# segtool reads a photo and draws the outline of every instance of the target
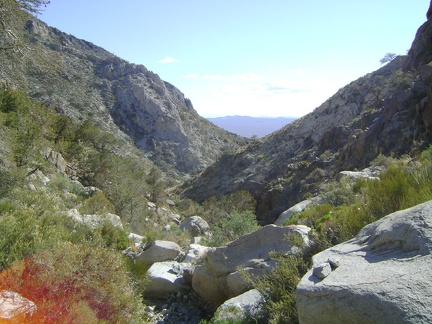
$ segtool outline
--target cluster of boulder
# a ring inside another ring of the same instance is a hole
[[[392,214],[363,228],[356,238],[321,252],[313,257],[313,266],[297,286],[297,309],[301,323],[343,323],[432,322],[432,291],[428,282],[428,276],[432,261],[432,201]],[[193,216],[183,220],[177,215],[166,212],[170,220],[193,237],[187,249],[182,249],[176,242],[156,240],[146,245],[144,237],[130,232],[129,239],[136,244],[123,252],[147,270],[148,283],[143,296],[149,299],[158,300],[153,306],[148,306],[147,313],[151,323],[163,322],[168,323],[197,323],[205,316],[214,312],[217,319],[227,321],[258,313],[264,297],[251,286],[251,281],[269,273],[276,265],[270,254],[274,252],[287,255],[301,252],[300,246],[307,246],[311,244],[309,237],[310,228],[302,225],[280,226],[295,212],[300,212],[312,204],[322,203],[324,198],[317,197],[299,203],[282,213],[275,224],[265,226],[220,247],[208,247],[199,244],[200,238],[211,235],[209,226],[200,216]],[[37,305],[12,291],[0,291],[0,320],[28,316],[35,312]],[[122,229],[121,219],[116,215],[80,215],[77,210],[71,210],[66,214],[83,224],[93,227],[107,221]],[[340,175],[355,178],[361,177],[373,180],[378,178],[379,170],[366,169],[358,172],[344,172]],[[39,181],[47,180],[37,172],[32,176]],[[162,212],[155,204],[149,203],[148,207]]]
[[[297,306],[300,323],[364,323],[375,322],[379,323],[396,322],[424,323],[432,321],[432,292],[427,279],[432,261],[432,201],[405,210],[399,211],[365,227],[356,238],[319,253],[313,257],[313,267],[301,280],[297,288]],[[285,226],[267,225],[252,233],[243,236],[221,247],[211,248],[192,243],[184,254],[179,247],[167,242],[155,241],[148,250],[157,249],[159,256],[165,255],[167,260],[157,260],[151,265],[148,271],[150,282],[147,289],[147,296],[170,299],[192,294],[212,303],[217,309],[215,316],[219,319],[229,320],[258,312],[263,299],[260,293],[251,287],[249,283],[241,273],[247,273],[252,278],[261,276],[269,272],[276,265],[269,253],[273,251],[287,254],[298,252],[298,248],[291,242],[298,242],[299,237],[305,245],[310,244],[308,237],[309,228],[305,226]],[[142,252],[136,259],[146,262],[144,256],[154,254]],[[170,303],[164,311],[169,314]]]
[[[174,296],[187,296],[192,293],[197,295],[215,308],[221,306],[219,313],[226,309],[231,309],[231,298],[240,298],[240,301],[233,301],[244,306],[239,307],[239,311],[253,309],[257,307],[256,303],[261,300],[256,290],[250,291],[252,288],[244,274],[251,278],[260,277],[268,273],[275,265],[275,261],[271,259],[270,252],[277,252],[285,254],[299,252],[299,247],[292,242],[303,242],[299,245],[309,245],[308,233],[311,229],[302,225],[285,226],[267,225],[252,233],[243,236],[221,247],[212,248],[197,244],[191,243],[185,252],[175,242],[156,240],[147,247],[143,247],[137,244],[138,250],[133,251],[129,249],[124,252],[134,259],[136,263],[148,268],[147,274],[148,280],[144,294],[147,299],[168,299]],[[205,235],[209,230],[207,223],[197,215],[186,219],[180,224],[180,228],[187,230],[192,234]],[[245,306],[246,301],[252,301],[252,305]],[[227,306],[223,303],[228,301]]]

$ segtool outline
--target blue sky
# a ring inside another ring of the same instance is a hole
[[[62,31],[96,44],[132,63],[141,64],[178,88],[191,100],[196,110],[204,117],[235,115],[256,116],[285,116],[298,117],[309,113],[346,84],[380,67],[379,60],[387,53],[406,54],[411,45],[418,27],[424,22],[430,0],[326,0],[265,0],[221,0],[217,1],[177,0],[115,0],[53,0],[39,18]]]

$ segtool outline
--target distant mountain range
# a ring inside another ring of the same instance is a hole
[[[227,117],[206,118],[217,126],[235,134],[250,138],[256,135],[256,136],[260,138],[272,133],[280,129],[295,120],[297,118],[291,117],[260,117],[238,116],[225,116]]]

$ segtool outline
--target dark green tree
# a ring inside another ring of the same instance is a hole
[[[390,62],[395,59],[397,55],[394,53],[386,53],[384,57],[380,60],[381,65],[386,64]]]
[[[147,176],[146,180],[150,194],[150,198],[155,202],[159,201],[161,199],[163,195],[164,187],[162,179],[162,172],[158,169],[155,167],[153,167]]]

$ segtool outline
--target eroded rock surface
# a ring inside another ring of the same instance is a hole
[[[432,248],[432,201],[423,204],[391,214],[363,228],[356,238],[326,250],[314,256],[313,261],[316,266],[331,260],[338,260],[339,266],[321,280],[310,270],[302,279],[297,288],[297,303],[300,323],[432,323],[432,292],[429,275],[432,262],[431,252]]]

